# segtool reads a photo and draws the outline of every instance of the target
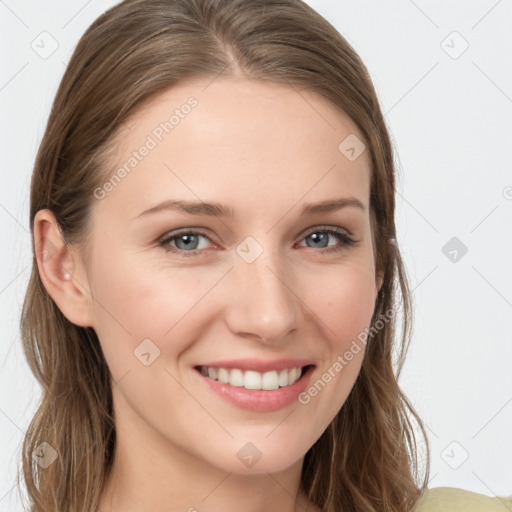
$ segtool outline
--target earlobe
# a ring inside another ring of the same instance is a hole
[[[63,238],[54,214],[48,209],[42,209],[37,212],[34,219],[34,250],[40,278],[46,290],[62,313],[74,324],[84,327],[93,327],[90,306],[90,295],[84,270],[80,263],[77,250],[69,246]]]

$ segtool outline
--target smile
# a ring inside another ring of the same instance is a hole
[[[218,366],[203,365],[195,366],[192,371],[200,380],[208,391],[239,408],[255,412],[270,412],[279,410],[298,403],[298,397],[307,387],[315,369],[315,364],[300,365],[305,363],[300,361],[260,362],[254,361],[250,362],[238,361],[237,365],[232,361]],[[254,370],[259,366],[262,371]],[[246,366],[243,370],[237,366]]]
[[[230,369],[201,366],[199,370],[201,374],[214,380],[237,387],[243,387],[249,390],[273,390],[293,385],[302,376],[302,367],[297,367],[289,368],[278,371],[274,370],[263,373],[249,370],[245,371],[241,369],[235,368]]]

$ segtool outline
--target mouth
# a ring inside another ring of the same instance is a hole
[[[315,366],[314,364],[309,364],[302,366],[291,366],[287,368],[262,372],[251,370],[245,370],[241,368],[230,368],[198,365],[193,368],[209,380],[216,381],[222,384],[238,388],[245,388],[245,390],[264,391],[271,391],[290,387],[302,380],[311,373]]]

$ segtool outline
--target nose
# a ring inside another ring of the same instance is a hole
[[[231,331],[238,336],[250,337],[270,345],[278,345],[284,343],[290,333],[298,328],[298,321],[300,317],[300,306],[301,302],[294,292],[294,280],[290,271],[279,257],[266,250],[254,261],[250,264],[241,257],[236,256],[234,268],[231,273],[230,308],[226,314],[226,320]]]

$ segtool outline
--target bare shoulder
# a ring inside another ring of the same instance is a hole
[[[485,495],[462,489],[447,487],[436,487],[438,488],[427,489],[415,508],[413,512],[512,512],[512,496],[504,497],[490,497]]]

